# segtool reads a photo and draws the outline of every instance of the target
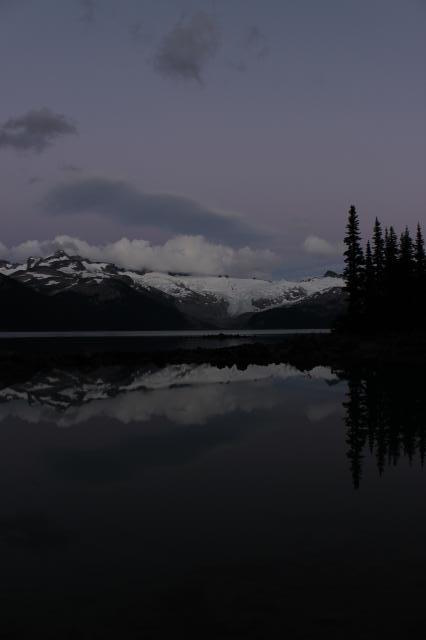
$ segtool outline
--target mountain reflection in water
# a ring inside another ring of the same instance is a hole
[[[426,403],[421,372],[394,369],[334,371],[322,366],[304,372],[286,364],[240,368],[190,364],[164,367],[88,366],[83,368],[61,367],[37,371],[1,372],[0,399],[0,587],[3,636],[10,638],[30,637],[40,631],[44,638],[154,638],[178,635],[207,639],[288,637],[295,638],[366,639],[416,637],[424,625],[426,515],[423,510],[426,492],[422,467],[425,456]]]
[[[135,421],[145,422],[155,416],[162,416],[178,424],[203,424],[212,417],[222,415],[235,410],[246,412],[256,409],[268,409],[279,404],[280,398],[271,382],[295,379],[314,378],[333,383],[339,379],[328,368],[318,367],[308,372],[302,372],[286,364],[264,366],[252,365],[243,370],[233,367],[219,368],[206,365],[175,365],[160,369],[146,369],[142,370],[114,367],[84,371],[55,369],[47,373],[38,374],[32,378],[0,389],[0,421],[12,414],[30,422],[52,421],[62,428],[81,423],[97,416],[107,416],[124,423]],[[249,395],[242,383],[253,385],[261,392]]]
[[[307,418],[312,421],[322,420],[333,414],[342,414],[346,428],[347,455],[355,488],[359,487],[362,475],[362,464],[366,453],[375,457],[379,473],[383,473],[386,465],[395,465],[402,454],[412,463],[417,453],[423,467],[426,453],[425,395],[422,390],[421,375],[405,374],[402,378],[393,371],[361,370],[333,371],[327,367],[318,366],[309,371],[301,371],[287,364],[253,365],[241,370],[237,366],[220,368],[205,364],[201,365],[175,365],[162,368],[134,368],[115,366],[84,370],[60,369],[39,373],[26,380],[0,388],[0,422],[12,416],[32,423],[53,422],[60,427],[70,427],[98,417],[107,417],[123,423],[148,421],[160,416],[180,425],[204,424],[210,419],[236,411],[248,412],[278,408],[288,400],[277,389],[277,382],[301,380],[319,380],[329,385],[345,383],[347,391],[342,403],[325,401],[319,405],[307,406]]]

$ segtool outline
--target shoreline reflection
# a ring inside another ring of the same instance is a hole
[[[373,459],[381,477],[387,466],[395,466],[402,456],[412,464],[417,456],[423,467],[426,455],[426,401],[420,373],[414,370],[349,369],[337,372],[320,365],[309,371],[302,371],[288,364],[250,365],[243,370],[235,366],[221,368],[207,364],[197,365],[183,364],[164,367],[147,367],[107,366],[83,369],[57,368],[42,372],[0,389],[0,424],[13,417],[32,424],[52,423],[61,428],[73,427],[97,418],[107,418],[125,425],[131,423],[147,423],[155,418],[163,418],[173,425],[183,426],[202,425],[215,418],[224,418],[234,412],[246,414],[258,411],[286,414],[293,388],[284,385],[317,383],[324,384],[324,391],[315,397],[315,402],[310,401],[311,391],[306,387],[306,403],[302,411],[309,422],[324,425],[341,415],[345,429],[346,454],[354,488],[360,488],[366,459]],[[340,383],[347,386],[340,394],[330,396],[330,387]]]

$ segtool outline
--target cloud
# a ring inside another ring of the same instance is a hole
[[[247,63],[243,60],[232,60],[232,59],[228,61],[228,65],[231,69],[240,73],[245,73],[247,70]]]
[[[38,176],[33,176],[28,179],[28,183],[29,185],[33,185],[42,181],[43,179]]]
[[[92,24],[95,22],[97,9],[97,4],[96,0],[78,0],[79,4],[81,8],[81,15],[80,20],[88,24]]]
[[[89,177],[61,184],[50,191],[43,202],[44,211],[50,215],[92,213],[111,218],[125,224],[152,226],[176,233],[204,235],[216,241],[225,239],[229,243],[245,244],[249,241],[260,237],[261,233],[253,229],[238,216],[217,211],[203,205],[188,197],[166,193],[150,194],[137,189],[129,183],[118,180],[94,177]]]
[[[212,16],[204,12],[199,12],[192,15],[188,21],[181,20],[164,38],[154,58],[154,67],[159,74],[168,77],[175,78],[203,83],[203,75],[208,62],[215,56],[220,44],[220,37],[218,25]]]
[[[305,240],[303,244],[303,248],[306,253],[314,255],[323,256],[341,256],[343,252],[343,247],[342,243],[338,243],[334,244],[320,237],[313,235],[309,235]]]
[[[92,245],[78,238],[63,235],[47,241],[32,240],[24,242],[9,249],[0,243],[0,257],[16,262],[21,261],[31,256],[47,256],[61,248],[69,254],[76,254],[95,261],[111,262],[123,267],[131,269],[211,275],[259,276],[269,274],[279,265],[278,257],[269,250],[257,250],[246,247],[238,249],[209,242],[201,236],[176,236],[162,245],[153,245],[145,240],[123,238],[115,242],[102,245]]]
[[[306,412],[307,417],[310,422],[318,422],[330,417],[333,415],[341,413],[343,408],[342,404],[338,402],[325,402],[321,403],[308,405]]]
[[[258,26],[254,25],[244,31],[242,38],[238,45],[238,54],[234,54],[233,58],[228,60],[228,66],[235,71],[242,73],[246,72],[253,60],[261,61],[269,55],[270,49],[267,36],[262,32]]]
[[[129,32],[130,38],[135,44],[139,45],[146,46],[151,43],[152,39],[152,33],[148,29],[145,23],[141,21],[138,21],[131,24],[129,28]]]
[[[60,170],[66,173],[79,173],[83,171],[83,168],[77,165],[72,164],[68,163],[65,163],[60,166]]]
[[[245,48],[252,54],[257,58],[262,59],[268,56],[270,52],[270,50],[267,37],[265,35],[257,26],[251,26],[248,30],[245,36],[244,41]]]
[[[12,8],[13,9],[23,4],[24,4],[23,0],[0,0],[0,10]]]
[[[43,151],[52,144],[55,139],[64,135],[76,134],[77,130],[75,125],[63,115],[54,113],[46,107],[38,110],[31,110],[21,116],[9,119],[0,126],[0,148],[13,148],[19,151],[26,151],[31,150],[39,153]]]

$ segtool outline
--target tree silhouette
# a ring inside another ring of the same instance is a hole
[[[382,282],[385,262],[385,244],[381,224],[376,216],[373,232],[372,247],[373,245],[373,256],[372,256],[375,273],[375,277],[378,282]]]
[[[346,282],[346,289],[348,296],[348,311],[350,320],[354,321],[362,314],[363,288],[363,275],[364,257],[361,245],[361,238],[359,228],[359,221],[355,206],[351,205],[349,212],[349,217],[347,225],[347,230],[344,242],[346,249],[344,253],[345,259],[345,264],[344,275]]]
[[[366,441],[367,434],[364,407],[363,387],[362,382],[356,375],[352,375],[348,382],[348,393],[347,400],[344,404],[346,411],[346,416],[345,420],[347,428],[347,436],[346,441],[349,447],[347,455],[350,462],[350,466],[353,483],[355,489],[359,488],[362,472],[363,449]]]
[[[415,269],[417,278],[422,279],[426,276],[426,257],[424,240],[421,228],[420,223],[418,223],[417,227],[414,251]]]
[[[391,284],[396,276],[399,253],[398,241],[396,233],[392,226],[386,231],[385,240],[385,265],[384,272],[386,284]]]
[[[421,227],[418,223],[414,247],[414,295],[418,303],[416,311],[418,320],[418,326],[426,327],[426,260],[425,245]]]
[[[346,314],[338,320],[339,330],[376,333],[386,330],[399,331],[426,330],[426,267],[425,244],[420,224],[418,224],[414,243],[407,226],[399,238],[392,226],[385,229],[384,238],[380,221],[376,217],[371,240],[367,241],[364,257],[357,213],[355,207],[351,205],[344,242],[346,247],[344,254],[345,262],[344,277],[346,281],[347,307]]]
[[[361,370],[349,370],[341,373],[341,377],[347,380],[348,388],[347,398],[343,404],[346,411],[345,415],[347,452],[354,489],[358,489],[362,479],[363,462],[368,451],[375,457],[379,475],[383,474],[387,466],[396,466],[401,456],[406,456],[413,465],[417,456],[422,466],[426,456],[426,398],[423,387],[423,372],[417,369],[404,371],[402,376],[399,369],[390,370],[368,366]]]
[[[365,260],[364,281],[365,307],[365,311],[366,317],[372,317],[375,312],[377,291],[376,283],[375,270],[370,243],[368,240],[366,248]]]
[[[413,320],[412,316],[415,311],[415,298],[414,283],[413,278],[415,265],[414,262],[414,249],[412,240],[410,236],[408,228],[406,227],[400,238],[399,250],[397,286],[401,296],[398,316],[399,326],[407,328],[412,324]]]

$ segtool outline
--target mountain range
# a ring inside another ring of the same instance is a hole
[[[2,309],[0,316],[0,331],[41,330],[148,330],[206,328],[329,328],[344,305],[343,278],[329,271],[322,277],[308,278],[298,282],[286,280],[272,281],[254,278],[237,278],[225,276],[200,276],[125,269],[110,263],[93,261],[76,255],[69,255],[62,250],[46,257],[29,258],[22,264],[0,261],[0,298]]]

